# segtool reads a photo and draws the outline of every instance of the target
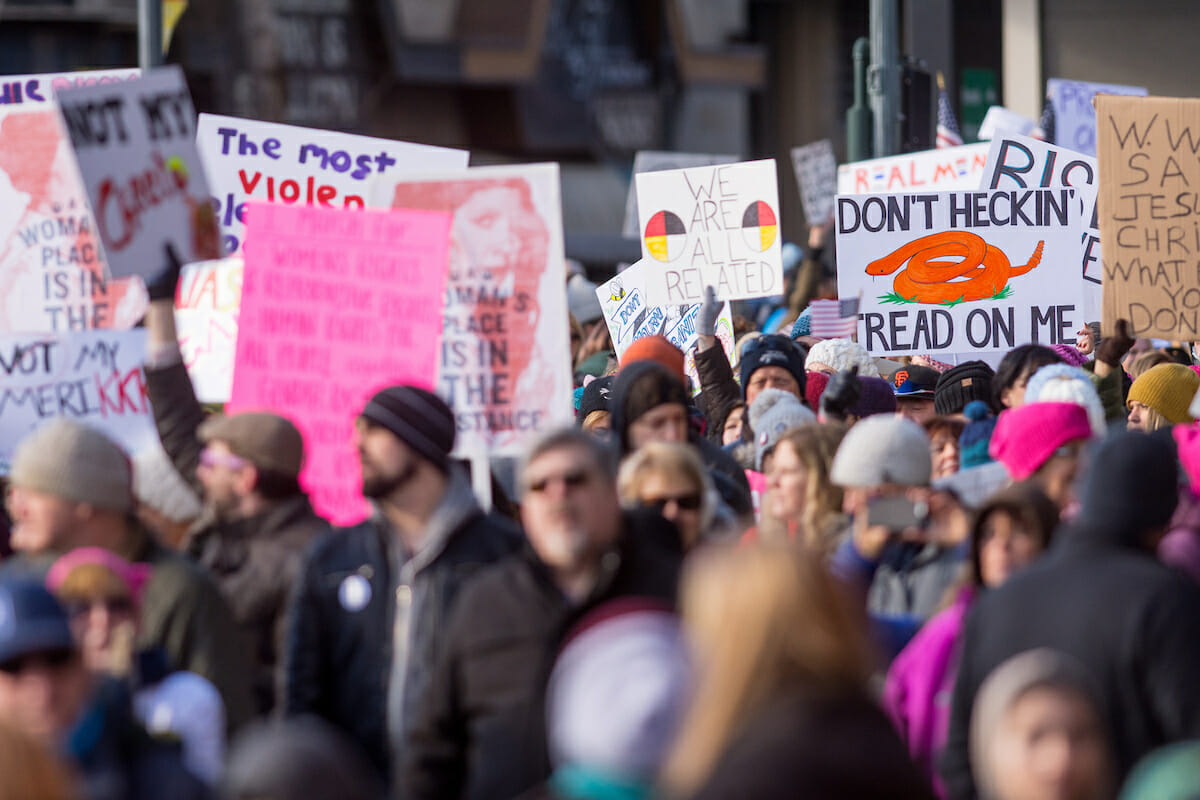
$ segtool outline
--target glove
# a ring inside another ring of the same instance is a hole
[[[159,300],[174,300],[182,266],[174,247],[168,243],[165,247],[165,260],[166,264],[160,273],[153,278],[145,281],[148,295],[151,302]]]
[[[715,336],[719,315],[724,304],[716,299],[715,288],[710,285],[705,288],[705,295],[697,316],[697,335]]]
[[[1124,318],[1116,321],[1116,329],[1113,335],[1102,340],[1095,350],[1095,360],[1115,368],[1119,365],[1121,360],[1135,344],[1135,339],[1130,336],[1128,328],[1129,324]]]
[[[855,365],[848,370],[839,372],[831,377],[820,400],[820,412],[827,418],[838,420],[844,420],[851,408],[858,403],[861,393],[860,385],[857,376],[859,366]]]

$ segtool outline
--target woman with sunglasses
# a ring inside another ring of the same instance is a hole
[[[618,477],[618,491],[623,506],[627,508],[645,508],[655,510],[677,527],[683,551],[687,551],[714,535],[715,510],[719,502],[708,474],[694,449],[686,445],[656,442],[647,444],[622,462]]]

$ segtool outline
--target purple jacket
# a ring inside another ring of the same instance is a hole
[[[946,744],[951,700],[957,668],[960,636],[965,616],[976,596],[973,588],[967,587],[960,591],[953,605],[937,614],[924,626],[894,660],[887,675],[881,703],[906,744],[915,763],[930,778],[939,797],[946,796],[936,771],[936,759]]]

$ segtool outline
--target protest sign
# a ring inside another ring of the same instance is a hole
[[[1134,337],[1192,341],[1200,339],[1200,214],[1200,207],[1196,187],[1200,185],[1200,99],[1142,98],[1101,95],[1096,97],[1100,182],[1098,205],[1099,227],[1103,237],[1103,330],[1112,333],[1116,319],[1128,319]]]
[[[451,404],[457,416],[457,452],[463,456],[516,455],[538,434],[572,421],[570,351],[558,164],[474,168],[460,173],[411,181],[380,178],[373,190],[377,204],[452,212],[450,273],[445,300],[445,323],[439,391]]]
[[[152,279],[167,266],[166,247],[171,246],[182,264],[219,258],[221,243],[215,215],[195,143],[195,116],[181,68],[175,65],[144,73],[142,77],[121,83],[62,89],[58,94],[60,109],[88,193],[109,268],[115,276],[136,275]]]
[[[984,171],[989,142],[924,151],[845,164],[838,167],[837,180],[837,192],[844,195],[910,191],[937,192],[975,189]]]
[[[636,175],[643,259],[647,261],[647,303],[659,306],[686,305],[702,301],[706,286],[714,286],[718,299],[729,300],[779,296],[783,290],[783,279],[775,161],[765,160]]]
[[[843,196],[837,198],[837,236],[839,297],[862,296],[858,340],[874,355],[965,353],[1008,350],[1022,343],[1072,343],[1082,321],[1082,282],[1079,278],[1081,209],[1070,188],[999,191]]]
[[[145,311],[144,293],[124,280],[109,280],[86,195],[55,101],[54,89],[80,85],[112,84],[138,77],[138,70],[123,70],[0,77],[0,332],[41,332],[132,327]]]
[[[834,206],[834,197],[837,191],[837,166],[832,144],[827,138],[802,147],[793,148],[791,152],[793,166],[801,192],[801,198],[806,219],[810,226],[822,224],[832,219]]]
[[[1053,106],[1054,116],[1055,143],[1086,155],[1095,156],[1097,152],[1096,141],[1097,129],[1093,98],[1098,94],[1111,94],[1127,96],[1146,96],[1148,92],[1146,88],[1129,86],[1057,79],[1048,79],[1047,84],[1047,94]]]
[[[662,335],[683,352],[685,359],[685,371],[692,380],[694,392],[699,393],[700,385],[693,348],[698,336],[696,325],[701,303],[665,307],[648,305],[646,301],[646,283],[647,271],[653,268],[643,258],[598,287],[596,292],[619,362],[628,347],[635,341],[647,336]],[[736,363],[731,307],[725,302],[718,316],[716,335],[732,365]]]
[[[625,238],[638,239],[639,222],[636,189],[636,175],[644,173],[732,163],[739,161],[739,156],[732,155],[683,153],[664,151],[638,151],[635,156],[627,195],[622,234]]]
[[[1037,125],[1036,121],[1001,106],[991,106],[984,117],[978,133],[978,140],[991,140],[1009,134],[1025,136],[1033,132]]]
[[[92,425],[108,434],[131,454],[159,444],[144,378],[145,330],[124,331],[88,331],[52,334],[0,334],[0,475],[7,475],[14,452],[21,439],[44,423],[60,417]]]
[[[201,262],[185,267],[180,278],[174,313],[178,340],[185,364],[197,396],[201,402],[224,403],[229,400],[231,392],[244,266],[242,257],[230,257],[216,261]]]
[[[226,248],[231,255],[240,251],[244,234],[245,205],[252,200],[342,208],[363,208],[367,203],[367,188],[375,175],[389,176],[406,172],[465,169],[469,158],[468,151],[201,113],[197,127],[197,146],[203,159]]]
[[[436,380],[442,317],[441,297],[445,289],[449,218],[446,214],[417,211],[347,211],[314,207],[253,203],[248,210],[248,236],[233,385],[228,411],[269,409],[291,418],[304,436],[307,455],[301,483],[309,493],[315,509],[336,524],[349,524],[362,519],[369,511],[361,493],[360,467],[353,441],[353,421],[373,393],[391,384],[410,383],[432,388]]]

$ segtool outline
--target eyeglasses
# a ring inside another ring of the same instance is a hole
[[[11,676],[18,676],[31,667],[41,665],[54,670],[60,669],[71,663],[75,654],[67,650],[57,650],[44,653],[36,653],[18,657],[0,664],[0,671]]]
[[[570,490],[583,487],[591,481],[592,475],[589,471],[581,469],[566,472],[561,475],[547,476],[528,483],[528,492],[539,494],[545,492],[555,481],[562,481],[566,489]]]
[[[199,465],[210,469],[222,466],[232,470],[237,470],[243,468],[247,464],[246,460],[232,454],[219,452],[206,447],[201,453],[199,457]]]
[[[96,607],[103,607],[109,615],[125,615],[133,613],[134,607],[131,599],[127,597],[110,597],[106,598],[82,599],[66,599],[62,604],[70,617],[76,618],[88,615]]]
[[[661,514],[669,503],[674,503],[679,510],[693,511],[698,510],[702,503],[702,498],[699,493],[674,496],[667,496],[655,498],[644,498],[639,501],[639,506],[644,509],[656,511]]]

